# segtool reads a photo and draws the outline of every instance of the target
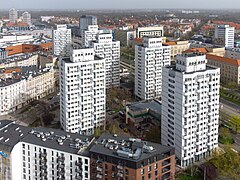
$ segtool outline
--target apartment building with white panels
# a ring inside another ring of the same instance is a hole
[[[171,50],[169,46],[163,46],[162,43],[162,38],[149,36],[149,37],[145,36],[144,38],[143,36],[143,44],[141,45],[136,45],[135,48],[135,96],[140,99],[145,100],[150,100],[155,98],[159,98],[161,97],[162,85],[162,67],[170,65],[171,60],[170,53]]]
[[[224,43],[224,46],[229,48],[233,48],[234,46],[234,38],[235,28],[233,27],[228,26],[230,25],[217,25],[215,28],[215,38],[220,39],[222,39]]]
[[[13,121],[4,120],[0,122],[0,167],[1,179],[6,180],[40,180],[44,179],[73,180],[90,180],[90,159],[88,153],[89,146],[93,143],[95,137],[86,136],[75,134],[67,133],[63,131],[59,130],[43,128],[37,128],[33,129],[15,124]]]
[[[96,41],[97,35],[99,32],[99,30],[98,25],[89,25],[86,30],[83,30],[82,37],[83,42],[83,46],[87,48],[90,47],[94,46],[93,45],[93,41]]]
[[[120,85],[120,41],[113,41],[112,34],[108,33],[105,33],[101,34],[101,33],[97,35],[96,42],[93,42],[93,45],[95,53],[98,56],[105,59],[106,63],[106,88],[115,87],[119,87]]]
[[[163,72],[162,109],[161,140],[163,145],[167,145],[175,147],[178,162],[182,167],[186,167],[197,161],[210,155],[212,151],[218,147],[218,136],[219,114],[219,99],[220,77],[220,68],[206,65],[207,64],[206,55],[195,53],[178,55],[175,58],[176,65],[163,68]]]
[[[64,130],[68,132],[84,134],[94,134],[94,129],[99,127],[104,128],[105,124],[106,92],[105,59],[100,58],[95,56],[94,49],[89,48],[87,49],[81,49],[73,50],[70,58],[66,58],[61,60],[60,71],[60,119],[61,125]]]
[[[53,51],[54,55],[64,57],[69,57],[70,55],[70,50],[72,41],[71,34],[71,29],[69,29],[68,30],[67,25],[57,25],[57,29],[55,30],[53,30],[53,36],[52,34],[53,40]]]

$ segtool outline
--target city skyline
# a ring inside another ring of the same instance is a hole
[[[92,0],[90,4],[89,1],[84,0],[84,1],[71,0],[67,2],[63,0],[58,0],[47,1],[45,0],[37,2],[29,0],[22,0],[21,2],[17,2],[13,0],[9,0],[9,1],[1,3],[1,9],[8,9],[12,8],[21,9],[57,9],[55,10],[62,9],[80,9],[78,10],[85,9],[192,9],[231,9],[240,9],[240,5],[237,4],[238,0],[230,0],[226,2],[225,0],[214,0],[210,1],[204,0],[200,2],[202,3],[196,4],[189,0],[182,0],[181,2],[176,0],[172,0],[165,2],[154,0],[147,1],[141,0],[131,0],[130,2],[126,0],[118,1],[105,0],[101,0],[101,2],[97,0]]]

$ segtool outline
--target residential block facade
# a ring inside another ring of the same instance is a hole
[[[219,115],[219,99],[220,77],[220,68],[209,66],[207,64],[206,56],[198,53],[177,55],[175,59],[177,65],[163,68],[163,75],[165,78],[163,79],[162,102],[162,114],[161,137],[162,144],[175,147],[176,155],[178,162],[182,167],[186,167],[197,161],[210,155],[212,151],[218,147],[218,137]]]
[[[153,37],[149,36],[151,37],[144,37],[143,40],[143,44],[141,45],[136,45],[135,48],[135,96],[143,100],[148,100],[161,97],[162,85],[162,67],[170,65],[171,60],[170,55],[170,47],[168,46],[163,46],[162,43],[162,39],[158,37]]]
[[[106,98],[106,70],[105,59],[100,58],[95,56],[94,49],[91,48],[87,49],[74,49],[70,58],[61,59],[60,72],[60,119],[61,125],[64,130],[68,132],[84,134],[94,134],[94,129],[99,127],[104,128],[105,124]]]

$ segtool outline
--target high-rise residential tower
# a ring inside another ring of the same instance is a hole
[[[9,19],[10,23],[16,23],[18,19],[18,13],[16,9],[13,8],[9,10]]]
[[[114,87],[119,87],[120,85],[120,41],[113,41],[112,36],[112,34],[107,33],[109,34],[102,33],[104,34],[99,34],[98,33],[96,42],[93,42],[93,45],[96,55],[106,60],[106,86],[107,88]]]
[[[72,41],[71,34],[71,29],[69,29],[68,30],[67,25],[57,25],[57,29],[55,30],[53,30],[53,49],[54,55],[64,57],[69,57],[70,55],[70,50]]]
[[[209,66],[207,64],[206,56],[198,53],[187,54],[177,55],[175,59],[176,65],[163,68],[162,98],[162,113],[161,136],[162,145],[167,145],[175,147],[178,162],[182,167],[186,167],[197,161],[210,155],[213,150],[218,147],[218,136],[219,114],[219,98],[220,76],[220,68]]]
[[[233,27],[228,26],[230,25],[217,25],[215,28],[215,38],[218,39],[222,40],[224,44],[225,47],[233,48],[234,46],[234,38],[235,28]]]
[[[89,15],[84,15],[80,17],[80,23],[79,27],[80,25],[80,31],[82,37],[84,31],[87,30],[89,25],[97,25],[97,17]]]
[[[100,29],[99,30],[98,25],[89,25],[87,31],[86,29],[83,33],[83,44],[85,48],[89,47],[94,48],[95,54],[100,57],[104,58],[106,61],[106,86],[107,88],[114,87],[119,87],[120,85],[120,41],[114,41],[113,38],[112,31],[107,29]]]
[[[23,22],[28,23],[26,24],[31,25],[31,14],[28,12],[24,12],[22,15],[23,18]]]
[[[170,65],[171,60],[170,55],[170,47],[168,46],[163,46],[162,43],[162,38],[149,36],[150,37],[143,37],[143,44],[141,45],[136,45],[135,50],[135,94],[137,98],[144,100],[148,100],[161,97],[162,85],[162,67]]]
[[[105,59],[100,58],[95,56],[94,49],[90,48],[88,49],[81,49],[73,50],[70,58],[63,58],[60,62],[60,98],[61,96],[60,105],[60,119],[61,125],[65,131],[74,133],[87,134],[93,134],[95,128],[104,128],[105,124],[105,107],[106,101],[105,68]]]

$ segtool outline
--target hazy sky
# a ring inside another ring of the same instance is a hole
[[[0,0],[0,9],[8,9],[12,7],[20,9],[55,9],[127,9],[125,8],[132,9],[137,9],[154,8],[158,9],[165,8],[163,9],[170,8],[183,8],[188,9],[186,8],[205,9],[218,9],[225,8],[229,9],[233,8],[236,9],[240,8],[240,4],[239,0],[202,0],[198,1],[192,0]]]

